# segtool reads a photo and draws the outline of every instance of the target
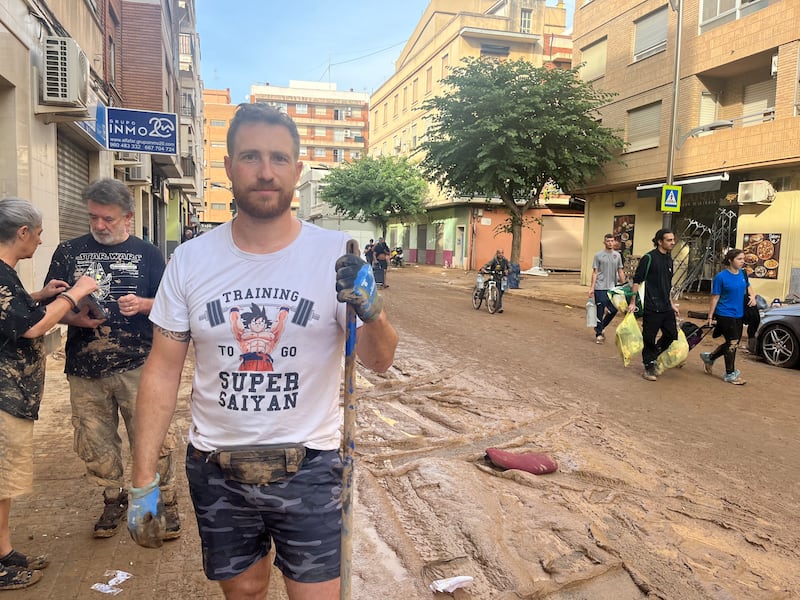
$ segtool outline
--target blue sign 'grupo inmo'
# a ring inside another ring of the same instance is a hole
[[[108,150],[115,150],[156,154],[177,154],[177,117],[175,113],[167,113],[107,107],[107,130]]]

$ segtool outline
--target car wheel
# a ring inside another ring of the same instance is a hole
[[[800,343],[791,330],[780,324],[771,327],[763,333],[761,344],[761,354],[768,363],[775,366],[784,367],[791,367],[795,365],[800,357]]]

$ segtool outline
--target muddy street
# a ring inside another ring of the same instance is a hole
[[[385,378],[368,377],[376,386],[363,394],[361,411],[357,562],[362,598],[426,597],[423,585],[440,576],[471,575],[475,583],[455,597],[491,599],[532,598],[791,598],[799,588],[796,459],[797,415],[787,390],[796,387],[798,372],[771,368],[745,354],[739,359],[749,385],[736,388],[704,373],[695,347],[685,368],[666,373],[657,383],[643,381],[639,363],[623,368],[612,340],[598,346],[583,324],[583,313],[560,302],[537,301],[512,290],[506,297],[504,314],[490,315],[469,305],[470,277],[460,272],[411,267],[391,272],[391,288],[384,293],[390,315],[403,333],[394,370]],[[484,448],[495,446],[516,451],[546,451],[559,462],[559,472],[543,476],[493,469],[484,460]],[[388,564],[373,568],[379,556]],[[525,279],[523,289],[539,283]]]
[[[455,270],[408,266],[390,272],[385,307],[402,336],[394,367],[383,376],[360,371],[354,521],[353,598],[357,600],[428,598],[502,600],[535,598],[611,600],[658,598],[674,600],[796,598],[800,587],[800,531],[796,400],[792,397],[800,373],[768,366],[742,353],[737,362],[749,384],[736,387],[704,374],[698,353],[714,344],[709,338],[692,351],[686,367],[669,372],[654,383],[643,380],[638,362],[624,369],[610,336],[599,346],[582,318],[585,293],[573,286],[568,294],[531,277],[504,298],[505,314],[491,315],[470,305],[471,275]],[[223,598],[216,584],[206,582],[201,570],[199,545],[183,473],[180,479],[184,536],[156,551],[137,548],[125,533],[104,541],[90,538],[100,493],[82,479],[82,464],[72,452],[69,402],[60,359],[51,356],[41,422],[36,424],[36,494],[12,509],[12,537],[30,553],[50,552],[51,562],[42,581],[28,590],[6,593],[3,598],[99,598],[89,586],[103,580],[106,569],[124,569],[135,576],[120,586],[129,598]],[[541,476],[495,468],[483,459],[488,447],[549,453],[559,464],[558,472]],[[461,575],[474,577],[471,587],[434,595],[427,587],[432,580]],[[190,369],[186,370],[177,422],[187,430]],[[285,597],[275,571],[274,598]]]

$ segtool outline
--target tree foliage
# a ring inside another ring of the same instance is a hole
[[[463,196],[499,197],[509,209],[512,235],[511,263],[518,263],[524,212],[536,204],[549,185],[566,190],[578,188],[588,180],[625,145],[613,129],[602,127],[597,112],[614,94],[599,91],[580,79],[576,69],[566,70],[537,67],[525,60],[501,61],[494,59],[468,57],[443,80],[445,93],[423,103],[422,110],[431,111],[427,139],[419,148],[424,154],[420,166],[427,177]]]
[[[325,185],[321,193],[322,199],[335,208],[337,213],[351,219],[371,220],[380,226],[384,237],[389,220],[395,218],[402,219],[423,212],[423,204],[427,191],[427,183],[416,166],[403,157],[386,156],[376,157],[366,157],[331,170],[323,181]]]

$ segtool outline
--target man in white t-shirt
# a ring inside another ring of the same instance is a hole
[[[614,249],[615,240],[613,234],[605,234],[604,239],[604,249],[594,255],[592,270],[592,276],[589,294],[589,298],[593,300],[596,306],[597,316],[597,324],[595,328],[596,343],[601,344],[605,339],[603,331],[616,315],[618,311],[608,297],[608,290],[625,281],[625,276],[622,259],[620,253]]]
[[[298,129],[288,116],[262,104],[242,104],[228,129],[226,167],[238,208],[237,218],[176,249],[165,273],[150,316],[155,326],[153,349],[145,365],[137,400],[137,431],[128,526],[135,541],[143,545],[157,545],[160,520],[156,465],[160,445],[174,410],[182,368],[191,340],[196,354],[186,468],[199,528],[206,577],[219,582],[226,597],[266,597],[271,569],[267,558],[274,540],[276,565],[282,571],[290,600],[339,598],[341,523],[341,478],[339,394],[346,333],[346,302],[353,306],[360,320],[355,351],[364,366],[382,372],[391,366],[398,337],[383,311],[370,266],[354,254],[346,254],[348,236],[294,219],[289,208],[301,169]]]

